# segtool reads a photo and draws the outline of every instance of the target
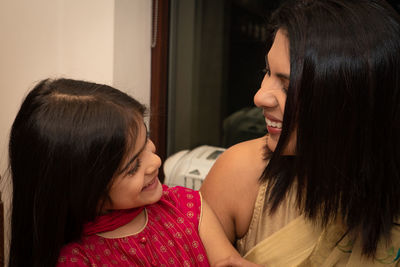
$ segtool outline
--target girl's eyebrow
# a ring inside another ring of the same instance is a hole
[[[126,165],[120,172],[120,174],[124,172],[125,172],[126,168],[127,170],[128,168],[132,163],[132,162],[136,160],[138,156],[139,156],[146,146],[149,139],[149,137],[147,127],[145,123],[146,133],[146,140],[141,148],[129,161]]]

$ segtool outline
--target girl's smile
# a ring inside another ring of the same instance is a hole
[[[157,186],[158,176],[156,176],[156,177],[152,179],[149,183],[142,188],[142,191],[149,191],[155,189]]]
[[[138,131],[136,140],[134,145],[132,145],[133,151],[128,151],[128,152],[121,166],[122,172],[118,172],[112,183],[109,193],[110,200],[105,205],[105,210],[127,209],[144,206],[157,202],[162,197],[162,187],[158,177],[158,170],[161,165],[161,160],[155,153],[156,149],[152,141],[147,136],[147,130],[145,124],[142,122]]]

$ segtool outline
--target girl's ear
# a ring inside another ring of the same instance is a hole
[[[108,213],[108,209],[109,211],[112,204],[112,201],[107,192],[107,194],[99,200],[97,208],[97,215],[102,215]],[[112,184],[112,181],[111,182]]]

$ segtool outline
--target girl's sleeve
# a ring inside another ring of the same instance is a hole
[[[196,228],[198,227],[201,216],[201,197],[199,192],[192,189],[187,188],[179,186],[169,188],[165,188],[164,195],[168,201],[176,207],[191,224]]]
[[[74,266],[81,267],[85,267],[90,266],[89,260],[86,256],[82,254],[78,248],[74,248],[68,245],[62,249],[60,253],[60,255],[57,262],[57,267],[70,267]]]

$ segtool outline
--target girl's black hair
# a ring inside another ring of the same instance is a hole
[[[285,2],[273,15],[271,21],[273,33],[280,29],[287,35],[290,45],[290,81],[284,113],[282,132],[279,141],[261,178],[269,181],[268,194],[272,213],[291,189],[295,190],[300,210],[311,220],[325,226],[341,217],[349,232],[361,236],[363,255],[370,257],[375,254],[378,241],[382,238],[389,240],[393,224],[400,214],[400,15],[383,0],[301,0]],[[283,156],[283,151],[292,135],[297,138],[295,156]]]
[[[91,221],[97,216],[104,200],[108,197],[108,192],[111,182],[125,155],[129,144],[134,144],[145,110],[144,106],[126,94],[109,86],[68,79],[42,80],[25,98],[12,126],[9,145],[9,155],[13,188],[9,266],[31,266],[40,267],[56,265],[60,249],[64,244],[80,239],[84,223]]]

